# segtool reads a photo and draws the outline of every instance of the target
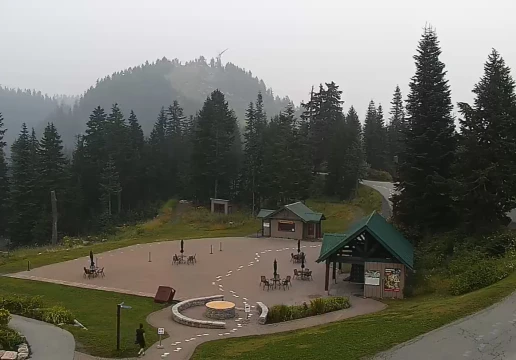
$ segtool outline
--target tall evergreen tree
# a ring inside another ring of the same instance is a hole
[[[454,120],[451,114],[452,106],[450,89],[446,77],[445,65],[439,59],[441,52],[436,33],[432,28],[426,28],[421,39],[415,57],[416,73],[411,79],[407,105],[408,124],[403,149],[399,159],[398,173],[399,181],[396,187],[399,193],[393,197],[394,215],[395,221],[404,226],[423,233],[438,231],[452,227],[455,223],[455,217],[452,210],[453,205],[450,186],[451,171],[456,145]]]
[[[332,131],[342,116],[342,105],[341,96],[342,92],[334,82],[329,83],[325,83],[326,90],[321,83],[318,93],[312,93],[311,100],[307,103],[301,105],[304,109],[302,119],[309,122],[310,136],[310,141],[313,153],[313,168],[315,172],[323,171],[326,167],[328,160],[330,145],[330,140],[332,137]]]
[[[52,211],[50,197],[50,192],[55,191],[59,200],[65,193],[67,184],[67,175],[65,171],[67,163],[63,153],[63,147],[61,138],[53,124],[51,122],[45,127],[43,135],[37,150],[37,187],[38,215],[33,232],[34,237],[39,244],[51,240],[52,222]]]
[[[145,182],[147,181],[146,174],[145,148],[144,150],[145,141],[143,132],[137,117],[132,110],[128,119],[128,140],[129,148],[128,161],[131,166],[131,170],[126,180],[126,189],[124,197],[128,204],[129,208],[141,207],[145,201]]]
[[[387,130],[388,137],[389,157],[394,163],[391,167],[391,172],[395,173],[396,164],[395,163],[399,157],[399,156],[402,151],[403,141],[403,134],[406,128],[405,119],[405,113],[403,104],[401,91],[398,85],[396,87],[391,104],[389,124]]]
[[[100,184],[101,190],[101,202],[103,206],[103,209],[110,217],[113,213],[113,205],[114,199],[118,199],[120,201],[119,195],[122,190],[120,185],[119,176],[113,159],[109,157],[102,171],[101,176],[101,180]],[[120,209],[120,202],[118,202],[119,206]]]
[[[232,184],[236,179],[235,167],[236,169],[235,141],[241,142],[235,136],[237,123],[234,113],[229,107],[223,93],[219,90],[214,90],[206,100],[200,112],[197,120],[193,142],[192,165],[192,180],[196,187],[195,196],[199,201],[206,202],[211,197],[231,198],[235,195],[231,193]]]
[[[11,148],[11,177],[10,200],[10,237],[14,246],[19,246],[31,244],[32,240],[32,233],[35,219],[38,214],[35,192],[36,175],[35,170],[35,165],[33,161],[33,145],[25,122],[19,136],[13,144]]]
[[[82,139],[83,143],[82,148],[83,164],[80,168],[81,173],[80,178],[84,196],[84,201],[83,205],[90,215],[92,215],[101,209],[100,200],[101,194],[99,186],[100,180],[100,175],[109,155],[108,152],[106,137],[107,117],[104,109],[99,106],[93,110],[86,125],[87,126],[84,137]]]
[[[183,170],[186,166],[187,159],[183,150],[186,142],[185,133],[187,125],[186,124],[186,117],[184,114],[183,108],[179,105],[178,101],[174,101],[172,105],[168,109],[168,120],[166,132],[166,135],[169,148],[169,166],[170,172],[169,176],[174,180],[176,193],[184,193],[187,183],[186,173]]]
[[[162,107],[149,138],[147,160],[148,181],[147,185],[153,201],[167,199],[172,194],[175,187],[175,179],[170,178],[170,172],[169,160],[170,148],[167,136],[168,118],[164,107]]]
[[[8,170],[7,163],[4,150],[6,145],[4,138],[7,129],[4,128],[3,117],[0,112],[0,238],[7,235],[8,223],[8,207],[9,191]]]
[[[516,180],[514,176],[516,168],[516,107],[515,82],[510,73],[510,69],[497,51],[493,49],[484,66],[484,74],[472,91],[476,95],[473,106],[466,103],[459,103],[458,106],[463,117],[460,121],[460,144],[455,168],[457,179],[456,193],[458,200],[458,211],[468,230],[476,232],[481,231],[490,231],[502,224],[507,224],[509,220],[506,214],[516,207]]]

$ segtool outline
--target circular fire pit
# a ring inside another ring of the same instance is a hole
[[[231,302],[227,301],[213,301],[206,303],[206,314],[205,312],[206,317],[213,319],[221,320],[233,318],[235,317],[235,304]]]

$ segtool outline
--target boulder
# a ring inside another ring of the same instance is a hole
[[[17,352],[12,351],[8,351],[3,354],[3,355],[0,359],[3,360],[17,360]]]
[[[18,353],[18,355],[17,360],[24,360],[29,358],[29,354],[27,353]]]
[[[4,350],[0,350],[0,360],[5,353],[5,351]]]

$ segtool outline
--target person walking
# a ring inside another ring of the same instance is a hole
[[[145,332],[143,328],[143,324],[140,323],[139,327],[136,331],[136,342],[140,347],[140,349],[138,353],[138,356],[142,356],[145,355],[145,345],[146,347],[145,340]]]

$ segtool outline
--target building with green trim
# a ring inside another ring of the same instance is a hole
[[[268,237],[299,239],[316,239],[322,237],[322,220],[326,219],[324,214],[313,211],[301,202],[291,203],[276,210],[261,209],[257,216],[262,222],[262,236]]]
[[[351,264],[351,272],[348,281],[364,285],[364,297],[382,298],[386,297],[393,298],[403,298],[403,290],[405,283],[406,271],[413,270],[414,252],[412,244],[396,229],[375,211],[370,215],[356,222],[343,234],[324,234],[323,240],[319,257],[315,262],[326,264],[325,283],[325,291],[329,290],[329,280],[330,264],[333,268],[332,280],[336,281],[336,268],[341,269],[343,263]]]

